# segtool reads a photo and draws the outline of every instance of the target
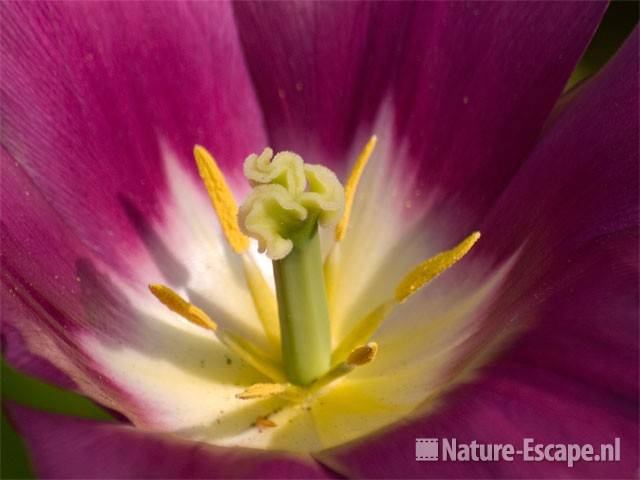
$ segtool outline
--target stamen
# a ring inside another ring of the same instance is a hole
[[[324,280],[330,317],[333,318],[334,314],[334,304],[335,292],[338,284],[340,259],[340,243],[336,242],[332,247],[324,262],[323,267]]]
[[[333,301],[338,283],[338,266],[340,262],[340,242],[345,236],[352,209],[352,206],[360,179],[365,168],[377,143],[377,136],[373,135],[367,143],[358,157],[345,187],[345,202],[344,211],[341,219],[335,230],[335,242],[326,258],[324,264],[325,289],[326,291],[330,314],[333,314]]]
[[[204,311],[185,300],[170,288],[160,284],[150,284],[149,288],[152,294],[169,309],[174,312],[193,323],[199,326],[215,332],[218,328],[217,325]]]
[[[352,170],[345,188],[345,206],[343,215],[341,220],[337,226],[335,232],[335,240],[338,242],[344,238],[348,224],[355,195],[362,173],[369,160],[377,142],[377,136],[373,135],[363,149],[358,158]]]
[[[337,365],[345,359],[354,346],[363,344],[369,340],[396,305],[405,301],[412,295],[466,255],[480,237],[480,232],[474,232],[454,248],[436,255],[420,264],[399,283],[396,289],[394,298],[381,303],[356,323],[349,333],[345,336],[332,353],[332,365]]]
[[[266,335],[277,351],[280,347],[276,299],[260,271],[246,252],[249,246],[249,239],[240,229],[238,223],[238,207],[221,171],[211,154],[204,147],[196,145],[194,149],[194,155],[200,175],[204,182],[210,198],[218,217],[223,232],[229,244],[236,253],[243,254],[244,275]]]
[[[396,304],[395,300],[390,300],[381,303],[368,314],[358,321],[351,331],[346,335],[333,352],[332,357],[332,365],[335,365],[343,361],[354,348],[355,345],[361,345],[368,341],[371,337],[374,334]]]
[[[281,382],[285,380],[280,368],[271,361],[256,347],[249,342],[229,332],[221,330],[209,316],[200,309],[187,301],[167,286],[152,283],[149,288],[156,298],[167,307],[187,320],[197,325],[214,332],[220,342],[236,355],[259,372],[277,382]]]
[[[196,145],[194,148],[194,155],[200,175],[204,182],[213,206],[218,216],[224,234],[229,244],[236,253],[243,253],[249,248],[249,239],[240,230],[237,219],[238,207],[231,191],[227,184],[223,175],[212,155],[202,146]]]
[[[280,337],[278,315],[278,309],[276,297],[253,259],[247,254],[242,255],[244,271],[246,280],[259,317],[266,335],[268,339],[278,352],[280,348]]]
[[[288,386],[288,384],[268,383],[258,383],[252,385],[240,393],[236,394],[236,398],[241,399],[261,399],[266,398],[284,393]]]
[[[465,256],[481,236],[480,232],[474,232],[466,238],[459,244],[450,250],[443,252],[425,261],[419,265],[400,282],[397,287],[395,293],[395,299],[400,303],[405,301],[412,295],[429,282],[456,263]]]

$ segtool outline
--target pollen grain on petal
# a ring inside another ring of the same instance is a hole
[[[223,232],[229,244],[236,253],[243,253],[249,248],[249,239],[240,230],[237,219],[238,207],[234,197],[226,182],[225,178],[212,155],[202,146],[196,145],[194,148],[194,156],[200,175],[204,182],[211,201],[219,219]]]
[[[355,348],[349,355],[346,361],[347,364],[357,366],[361,366],[369,363],[373,361],[377,353],[378,349],[378,344],[375,342],[370,342],[365,345]]]
[[[256,420],[256,426],[260,429],[269,428],[273,428],[277,426],[277,424],[273,421],[268,418],[264,417],[258,417]]]
[[[217,331],[217,325],[204,311],[185,300],[169,287],[159,284],[150,284],[149,289],[154,296],[169,309],[191,322],[199,326],[213,331]]]
[[[358,158],[351,172],[345,188],[345,205],[343,214],[341,219],[335,230],[335,240],[340,241],[344,238],[349,221],[353,203],[359,182],[363,172],[372,154],[377,142],[377,136],[373,135],[367,143]]]
[[[440,253],[423,262],[419,265],[402,280],[398,285],[395,292],[395,299],[399,302],[403,302],[420,289],[443,272],[455,264],[467,254],[481,236],[480,232],[475,231],[452,249]]]

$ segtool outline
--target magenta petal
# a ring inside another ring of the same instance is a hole
[[[2,284],[1,292],[3,349],[9,362],[19,369],[64,387],[82,385],[82,392],[108,406],[118,409],[120,402],[131,400],[111,380],[103,375],[100,367],[93,362],[90,353],[82,349],[80,336],[89,334],[108,342],[142,342],[138,334],[142,319],[113,287],[108,276],[101,273],[96,257],[71,231],[21,167],[2,149],[0,167],[3,187],[0,191],[2,218],[0,225]]]
[[[71,340],[78,332],[84,315],[80,299],[80,285],[76,278],[77,274],[75,265],[78,258],[91,258],[89,252],[67,228],[18,164],[2,149],[0,153],[2,157],[0,174],[3,180],[3,187],[0,192],[2,215],[0,227],[2,282],[1,294],[3,351],[8,361],[18,368],[59,385],[68,387],[74,384],[66,375],[56,371],[48,364],[56,359],[63,360],[67,367],[76,368],[76,360],[83,362]]]
[[[370,132],[374,118],[384,101],[389,100],[395,123],[396,143],[409,146],[410,162],[422,164],[424,190],[443,190],[443,201],[458,198],[472,214],[484,211],[496,198],[535,141],[548,114],[600,20],[606,3],[412,2],[328,2],[258,3],[238,2],[234,6],[246,54],[274,148],[291,149],[320,162],[341,162],[356,133],[390,135],[387,131]]]
[[[91,421],[41,412],[13,405],[9,409],[11,418],[18,430],[24,437],[31,453],[35,470],[39,478],[277,478],[336,478],[329,471],[307,455],[236,448],[216,447],[203,443],[184,440],[173,435],[148,432],[120,424]]]
[[[548,128],[535,150],[508,187],[484,222],[483,230],[494,237],[487,247],[495,254],[507,256],[527,237],[533,260],[540,262],[551,253],[562,254],[588,242],[615,232],[636,227],[638,219],[637,193],[638,189],[638,78],[636,74],[638,63],[637,29],[608,65],[574,95],[570,102]]]
[[[193,169],[192,148],[197,142],[210,147],[222,164],[240,165],[244,156],[265,146],[260,113],[244,63],[230,5],[222,2],[192,3],[105,2],[2,3],[2,114],[3,120],[2,145],[26,171],[69,227],[106,260],[125,263],[134,249],[142,248],[135,216],[159,218],[160,193],[165,190],[161,142]],[[4,182],[3,188],[13,188]]]
[[[636,397],[638,388],[637,367],[638,344],[637,293],[637,233],[639,213],[637,198],[640,189],[638,175],[638,33],[637,29],[606,68],[580,90],[550,127],[536,149],[505,192],[482,227],[488,241],[481,246],[487,255],[506,256],[524,244],[511,286],[502,307],[511,302],[519,308],[538,308],[542,321],[537,329],[553,343],[542,343],[550,347],[557,344],[556,354],[548,351],[547,364],[564,364],[568,374],[587,382],[598,383],[621,394]],[[562,282],[579,282],[575,292]],[[614,275],[607,285],[602,277]],[[604,354],[611,350],[618,352],[611,357]],[[596,361],[585,361],[594,355]]]
[[[638,358],[638,180],[638,34],[637,30],[610,64],[576,95],[557,119],[519,173],[484,226],[478,253],[509,256],[518,247],[525,244],[505,290],[494,306],[486,330],[534,321],[530,329],[471,383],[457,388],[445,396],[436,412],[404,423],[375,436],[319,454],[322,461],[344,475],[363,477],[482,478],[630,478],[638,474]],[[570,469],[566,464],[546,462],[416,462],[414,455],[415,438],[457,438],[459,442],[510,443],[519,446],[527,436],[542,444],[557,443],[599,444],[621,439],[621,457],[619,462],[579,462]]]

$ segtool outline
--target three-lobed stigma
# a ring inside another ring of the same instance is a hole
[[[335,174],[327,168],[321,165],[305,164],[300,156],[291,152],[281,152],[274,156],[271,149],[267,148],[259,155],[250,155],[244,162],[244,172],[253,189],[240,207],[238,217],[241,230],[247,235],[257,240],[260,252],[264,252],[271,260],[280,260],[287,256],[306,231],[314,228],[316,223],[323,226],[331,226],[337,224],[342,215],[344,207],[344,190]]]

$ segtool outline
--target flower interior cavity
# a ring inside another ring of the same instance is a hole
[[[2,273],[0,345],[14,388],[4,389],[3,414],[26,445],[36,478],[636,478],[638,471],[639,408],[638,184],[639,28],[627,37],[616,29],[617,54],[596,70],[590,42],[600,46],[621,11],[619,2],[269,2],[0,2],[1,127],[0,254]],[[424,437],[468,445],[519,445],[533,437],[536,445],[618,445],[619,462],[501,461],[415,461],[415,442]],[[627,32],[636,20],[626,15]]]
[[[354,200],[360,180],[377,142],[373,135],[358,157],[344,189],[334,172],[322,165],[306,164],[300,156],[292,152],[281,152],[275,155],[268,147],[260,155],[252,154],[244,161],[244,174],[252,188],[239,208],[221,170],[212,155],[200,145],[194,148],[195,159],[226,240],[233,251],[241,257],[246,285],[263,328],[266,348],[239,335],[231,328],[221,328],[215,319],[165,285],[150,284],[150,292],[168,308],[190,322],[214,333],[230,354],[240,358],[263,376],[265,380],[241,389],[235,397],[242,400],[260,400],[276,397],[291,405],[309,407],[320,394],[357,368],[373,362],[381,345],[371,340],[391,311],[465,256],[481,236],[475,231],[457,245],[420,263],[399,282],[392,297],[382,298],[376,307],[356,321],[332,348],[332,314],[335,310],[336,289],[350,287],[340,283],[338,266],[341,254],[340,246],[347,233]],[[259,251],[272,261],[275,293],[253,256],[249,254],[252,238],[257,241]],[[324,251],[321,245],[321,229],[329,230],[331,243]],[[261,417],[255,423],[262,428],[277,426],[273,421]]]

